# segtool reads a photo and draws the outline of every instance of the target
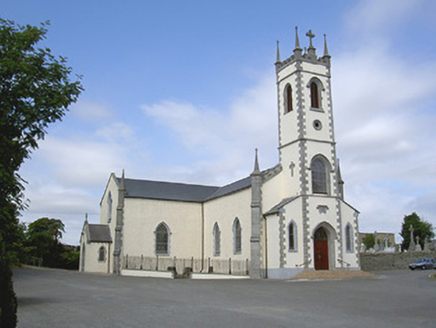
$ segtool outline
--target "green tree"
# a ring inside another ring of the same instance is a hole
[[[403,250],[408,250],[411,241],[410,238],[411,233],[410,231],[410,227],[412,224],[414,230],[413,234],[414,238],[419,237],[421,247],[424,248],[424,243],[426,238],[431,239],[435,236],[433,229],[434,229],[431,223],[424,220],[419,217],[419,215],[414,212],[414,213],[405,216],[402,225],[402,229],[399,235],[403,238],[402,247]]]
[[[61,220],[55,219],[50,219],[45,217],[37,220],[29,224],[28,229],[26,234],[27,238],[27,244],[30,250],[30,255],[34,258],[41,258],[44,266],[53,267],[60,267],[61,255],[64,251],[62,244],[58,241],[62,237],[62,233],[65,232],[64,225]]]
[[[13,291],[10,264],[10,258],[20,230],[18,224],[18,216],[20,211],[25,208],[24,192],[24,180],[19,176],[18,171],[21,165],[38,145],[38,141],[44,137],[48,125],[62,119],[71,104],[75,102],[83,89],[78,79],[71,81],[70,77],[72,70],[66,64],[65,58],[53,56],[48,48],[36,48],[37,44],[46,37],[47,30],[47,22],[38,27],[29,25],[21,26],[9,20],[0,19],[0,327],[16,327],[16,310],[17,304],[15,295]]]
[[[373,234],[370,234],[366,235],[362,242],[365,246],[367,250],[368,250],[374,247],[375,243],[375,239]]]

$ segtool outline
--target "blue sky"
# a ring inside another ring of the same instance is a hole
[[[47,1],[14,0],[2,3],[1,16],[21,24],[38,24],[47,20],[51,22],[44,46],[51,48],[54,54],[65,56],[76,74],[83,75],[84,92],[63,121],[51,126],[45,139],[29,161],[22,166],[21,173],[28,182],[25,195],[32,201],[21,219],[28,223],[43,216],[61,219],[66,225],[65,243],[77,244],[86,212],[93,223],[99,222],[99,202],[110,173],[120,174],[124,167],[127,177],[203,184],[222,185],[246,176],[252,171],[254,148],[259,148],[260,164],[265,169],[278,163],[277,106],[274,70],[277,40],[279,39],[282,59],[291,55],[294,44],[294,27],[299,26],[301,46],[309,46],[305,34],[310,28],[316,35],[314,44],[322,54],[323,34],[327,35],[332,64],[333,104],[338,154],[345,183],[345,199],[360,211],[360,231],[400,232],[403,216],[415,211],[436,226],[436,144],[433,133],[436,120],[436,46],[434,39],[436,28],[436,2],[429,0],[312,1],[310,5],[302,1]]]

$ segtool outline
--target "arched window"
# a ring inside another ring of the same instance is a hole
[[[353,234],[351,225],[348,223],[345,228],[345,241],[346,251],[348,252],[352,252],[353,250]]]
[[[109,192],[107,200],[107,204],[108,208],[107,213],[107,222],[109,223],[111,222],[112,214],[112,203],[113,203],[112,199],[111,192]]]
[[[312,82],[310,85],[311,99],[311,107],[314,108],[320,108],[319,95],[319,90],[318,86],[316,82]]]
[[[219,228],[218,223],[215,223],[213,230],[214,244],[214,248],[213,252],[214,256],[219,256],[220,254],[220,235],[221,233]]]
[[[293,110],[292,93],[292,89],[290,85],[288,83],[285,88],[285,113],[291,112]]]
[[[101,262],[105,262],[106,258],[106,250],[104,246],[102,246],[99,248],[99,252],[98,261]]]
[[[316,159],[312,160],[311,166],[312,180],[312,191],[313,193],[324,194],[328,194],[328,174],[326,166],[324,162],[321,158],[314,158]]]
[[[233,225],[234,243],[234,254],[238,254],[241,253],[242,248],[242,244],[241,233],[242,231],[240,222],[238,218],[236,218]]]
[[[288,229],[289,251],[296,251],[297,249],[297,227],[295,222],[293,221],[291,221],[288,226]]]
[[[156,254],[161,255],[168,255],[169,253],[169,233],[168,228],[165,223],[160,223],[156,229],[155,233],[156,237],[156,244],[155,248]]]

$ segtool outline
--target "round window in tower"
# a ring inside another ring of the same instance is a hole
[[[313,123],[313,127],[317,130],[321,130],[322,128],[322,124],[319,120],[315,120]]]

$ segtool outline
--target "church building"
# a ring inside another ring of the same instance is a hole
[[[121,274],[131,268],[146,270],[150,263],[152,268],[159,270],[159,262],[169,266],[180,259],[194,272],[244,274],[254,279],[265,278],[288,279],[305,270],[328,270],[359,269],[357,244],[358,232],[358,211],[344,201],[343,182],[336,153],[332,106],[330,59],[324,35],[324,54],[319,58],[311,41],[315,36],[310,30],[307,34],[310,44],[303,52],[296,29],[295,49],[290,57],[281,60],[277,44],[276,74],[278,106],[277,110],[279,135],[278,145],[279,163],[272,168],[260,169],[256,150],[252,174],[226,186],[209,186],[133,179],[111,174],[101,201],[100,224],[91,224],[86,220],[82,231],[80,270],[86,272],[101,272]]]

